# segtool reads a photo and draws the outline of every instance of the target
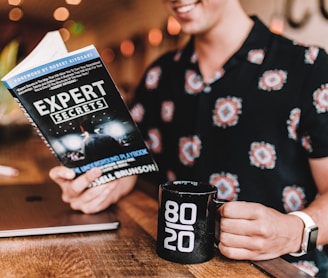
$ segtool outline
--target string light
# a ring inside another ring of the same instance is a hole
[[[81,34],[84,30],[84,26],[81,22],[77,22],[70,20],[68,20],[70,16],[70,11],[65,7],[58,7],[53,13],[53,17],[56,21],[60,21],[65,22],[63,28],[59,29],[64,41],[68,41],[71,37],[71,35],[77,35]],[[17,7],[10,10],[8,16],[11,21],[17,21],[21,20],[24,14],[23,9],[17,6],[21,6],[24,0],[7,0],[9,5]],[[134,55],[135,49],[135,42],[131,39],[126,39],[121,41],[119,48],[121,55],[125,57],[129,57]],[[148,43],[152,46],[159,46],[163,41],[163,31],[159,28],[151,28],[148,33]],[[173,17],[169,15],[167,22],[167,32],[171,35],[177,35],[181,32],[181,27],[177,20]],[[101,52],[101,56],[106,63],[112,62],[115,58],[115,51],[111,48],[104,48]],[[81,4],[82,0],[65,0],[66,4],[71,5],[77,5]]]
[[[270,24],[270,28],[271,32],[278,34],[283,34],[285,28],[285,24],[284,19],[280,16],[273,16],[273,17]]]
[[[64,28],[60,28],[59,31],[61,35],[64,42],[67,42],[70,38],[70,33],[68,29]]]
[[[22,9],[18,7],[14,7],[16,8],[11,9],[8,15],[9,19],[12,21],[18,21],[22,18],[24,14]]]
[[[133,55],[134,53],[135,48],[134,46],[134,42],[133,44],[132,40],[126,39],[127,40],[123,40],[120,45],[120,50],[122,55],[126,57],[129,57]]]
[[[66,0],[66,3],[70,5],[77,5],[81,4],[82,0]]]
[[[275,1],[274,4],[274,10],[270,23],[269,28],[271,31],[272,32],[278,34],[283,34],[283,33],[285,29],[285,24],[283,8],[282,3],[281,1]]]
[[[68,9],[64,7],[60,7],[56,9],[53,14],[54,19],[58,21],[64,21],[68,19],[70,14]]]
[[[82,34],[84,30],[84,26],[81,22],[77,22],[73,20],[67,20],[63,25],[63,27],[67,29],[73,35],[78,35]]]
[[[71,33],[75,35],[79,35],[83,32],[84,28],[84,25],[80,22],[72,22],[72,24],[71,24],[69,29]]]
[[[101,52],[101,56],[104,62],[107,63],[112,63],[110,62],[114,61],[115,57],[115,53],[114,53],[113,49],[108,47],[109,48],[104,48]]]
[[[163,39],[163,35],[161,30],[158,28],[153,28],[149,31],[148,36],[148,40],[150,44],[151,45],[156,46],[160,45]]]
[[[170,35],[177,35],[179,34],[181,30],[181,26],[177,20],[172,16],[169,16],[168,19],[167,26],[167,30]]]
[[[23,2],[23,0],[8,0],[8,4],[13,6],[17,6],[22,4]]]

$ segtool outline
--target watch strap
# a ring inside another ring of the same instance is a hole
[[[289,254],[296,257],[304,255],[308,252],[308,248],[307,243],[309,234],[308,236],[308,233],[307,235],[309,228],[316,228],[317,226],[313,220],[309,215],[304,212],[300,211],[289,212],[290,215],[294,215],[298,217],[302,220],[304,224],[304,228],[302,237],[301,248],[300,252],[292,253]]]

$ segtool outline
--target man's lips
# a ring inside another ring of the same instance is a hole
[[[176,8],[175,7],[176,12],[181,13],[186,13],[191,11],[196,5],[194,4],[191,4],[183,6]]]
[[[176,12],[179,13],[187,13],[191,11],[196,5],[199,1],[197,1],[189,4],[177,5],[176,5],[173,7]]]

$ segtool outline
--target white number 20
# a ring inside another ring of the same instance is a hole
[[[164,248],[169,250],[176,251],[177,248],[181,252],[192,252],[194,248],[194,243],[195,237],[192,225],[196,222],[197,212],[197,206],[192,203],[182,203],[179,210],[178,203],[168,200],[165,205],[165,217],[166,223],[168,223],[170,227],[165,227],[165,231],[171,235],[164,239]],[[186,219],[186,210],[190,210],[190,219]],[[188,246],[183,246],[184,239],[186,239],[185,242],[188,242]],[[177,241],[176,246],[174,244],[175,241]],[[177,224],[178,220],[181,224]]]

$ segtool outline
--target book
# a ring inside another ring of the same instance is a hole
[[[29,55],[5,76],[1,80],[5,86],[13,96],[37,132],[52,152],[62,164],[74,170],[78,176],[95,167],[100,167],[104,174],[89,186],[96,186],[126,176],[159,171],[158,167],[147,147],[136,124],[133,119],[111,76],[94,45],[87,46],[72,52],[68,52],[59,31],[52,31],[47,33]]]

